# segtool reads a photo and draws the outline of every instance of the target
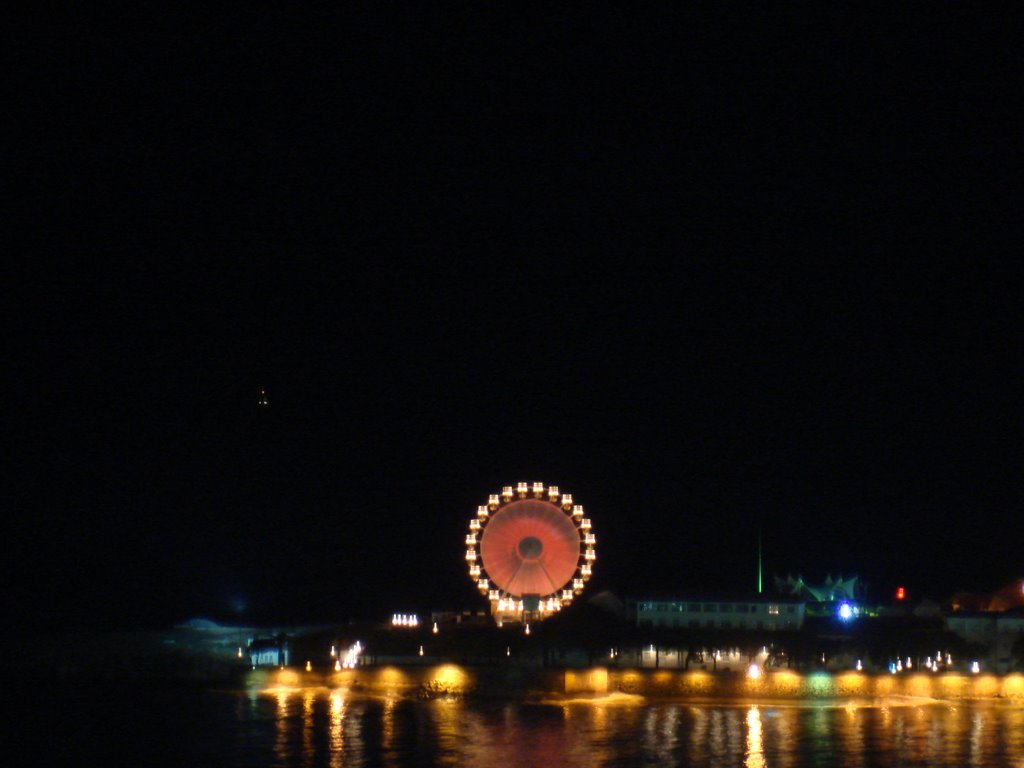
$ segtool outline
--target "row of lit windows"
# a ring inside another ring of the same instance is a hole
[[[760,604],[714,603],[681,603],[643,602],[639,604],[639,612],[656,612],[725,613],[751,613],[764,612],[765,607],[770,615],[778,615],[782,610],[779,604],[770,603],[765,605]],[[796,614],[796,605],[789,604],[785,606],[785,612],[789,614]]]
[[[766,629],[765,621],[750,622],[725,620],[720,621],[691,619],[684,621],[674,621],[667,619],[647,619],[639,622],[640,626],[667,627],[682,627],[697,628],[748,629],[755,628],[759,630]],[[786,620],[784,621],[771,621],[766,624],[768,629],[788,629],[797,627],[797,622]]]
[[[1013,632],[1024,633],[1024,620],[1000,618],[996,624],[996,617],[980,619],[951,619],[947,621],[951,631],[968,631],[978,633],[986,633],[993,627],[997,633]]]

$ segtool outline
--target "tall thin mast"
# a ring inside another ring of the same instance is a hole
[[[762,530],[761,525],[759,522],[758,535],[758,555],[757,578],[757,588],[758,594],[763,594],[763,567],[762,554]]]

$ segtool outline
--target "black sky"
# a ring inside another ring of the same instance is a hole
[[[1020,12],[944,5],[919,12],[840,4],[558,9],[538,15],[492,6],[339,10],[316,18],[268,4],[192,15],[145,3],[114,14],[33,19],[15,38],[8,213],[18,235],[8,323],[11,428],[10,573],[18,609],[28,622],[160,623],[198,614],[261,621],[329,620],[475,603],[478,598],[465,573],[461,540],[474,506],[505,483],[540,480],[569,489],[590,510],[601,545],[593,585],[622,595],[753,586],[757,525],[764,525],[768,572],[859,573],[881,598],[897,583],[941,599],[955,588],[993,589],[1024,574],[1021,475]],[[272,406],[256,408],[258,388],[267,387]]]

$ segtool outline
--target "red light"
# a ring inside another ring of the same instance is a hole
[[[896,591],[896,600],[905,600],[905,587],[898,587]]]

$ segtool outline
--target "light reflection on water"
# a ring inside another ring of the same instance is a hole
[[[118,703],[97,697],[89,707],[88,693],[79,693],[75,719],[61,718],[68,740],[90,739],[113,757],[107,763],[243,766],[289,766],[345,768],[366,765],[394,766],[565,767],[660,765],[762,768],[909,766],[989,766],[1024,768],[1024,705],[987,702],[942,702],[905,706],[891,701],[888,706],[696,702],[635,699],[543,704],[445,699],[425,701],[396,697],[357,695],[336,688],[280,689],[254,695],[248,692],[140,691]]]
[[[330,757],[328,765],[332,768],[341,768],[344,748],[344,737],[343,732],[346,702],[345,697],[341,692],[335,691],[330,694],[330,716],[328,730],[328,748]]]
[[[536,704],[354,697],[335,691],[276,693],[273,699],[276,705],[273,765],[466,765],[501,768],[512,765],[563,766],[622,765],[695,765],[764,768],[817,765],[851,768],[895,765],[1024,767],[1024,707],[989,703],[949,702],[912,706],[741,705],[662,702]],[[316,702],[322,698],[326,717],[320,722]],[[244,707],[230,709],[237,715],[252,712]],[[316,737],[318,728],[326,731],[323,740]]]
[[[765,762],[763,752],[762,723],[758,706],[753,704],[748,711],[747,718],[747,746],[744,764],[746,768],[765,768]]]

